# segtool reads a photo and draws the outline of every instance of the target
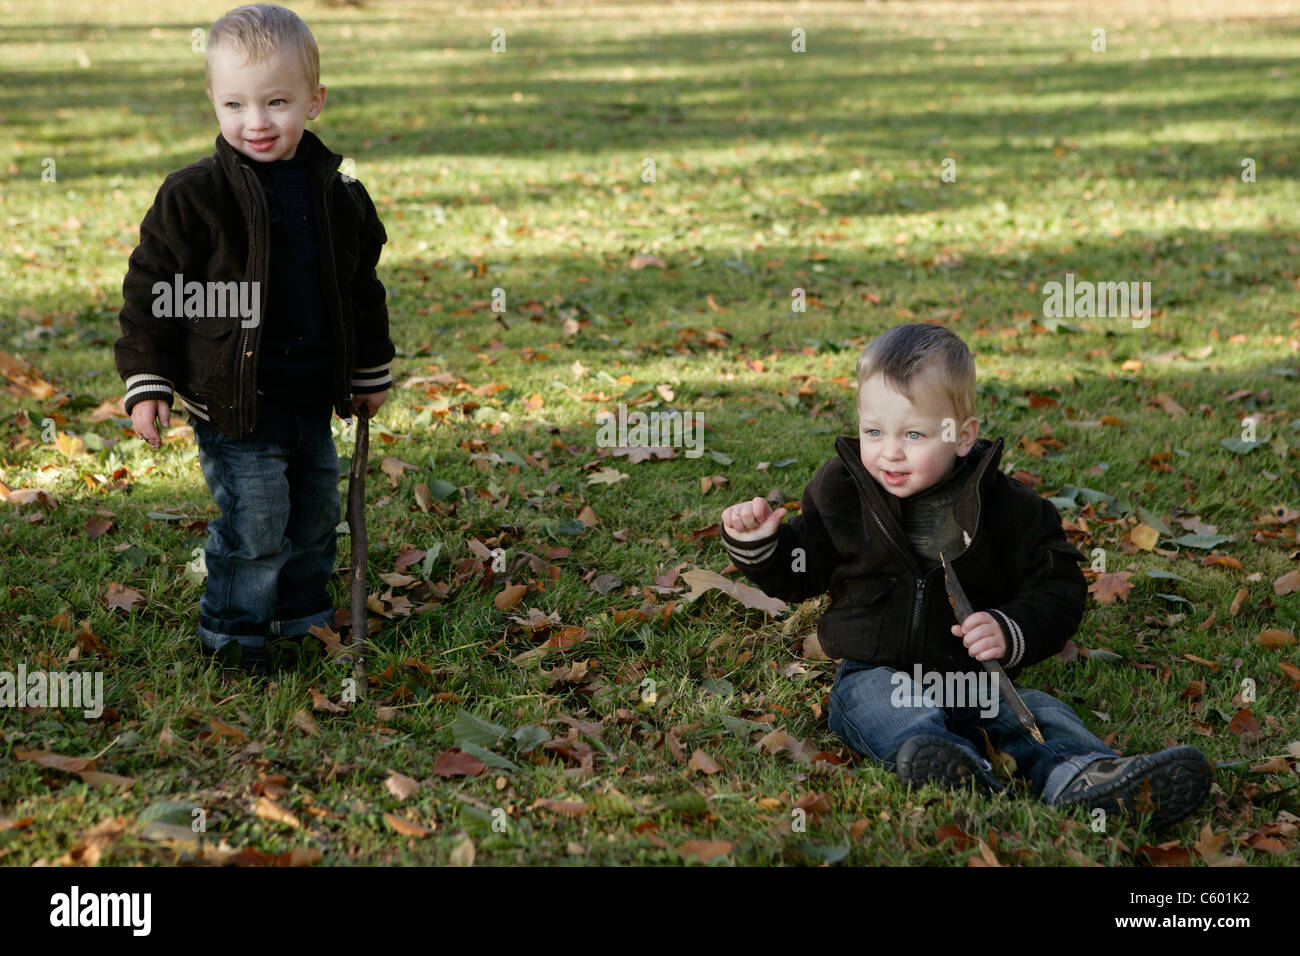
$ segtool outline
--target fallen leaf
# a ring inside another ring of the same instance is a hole
[[[706,863],[721,856],[729,854],[733,848],[733,844],[726,841],[689,840],[677,847],[677,852],[685,859],[691,859],[701,863]]]
[[[389,776],[385,781],[385,788],[400,801],[404,801],[419,788],[419,783],[410,777],[389,769]]]
[[[685,602],[689,602],[710,590],[716,589],[739,601],[744,607],[763,610],[770,616],[775,616],[788,609],[788,605],[783,601],[770,597],[758,589],[732,581],[711,570],[696,568],[681,574],[682,579],[691,586],[692,591],[681,599]]]
[[[486,769],[487,764],[471,754],[465,753],[457,748],[453,748],[440,754],[435,762],[433,773],[438,776],[451,777],[463,776],[474,777],[481,775]]]
[[[294,828],[300,828],[301,824],[297,817],[270,798],[264,795],[259,797],[253,811],[257,817],[285,824]]]
[[[1154,528],[1148,525],[1140,523],[1131,530],[1129,536],[1132,543],[1140,549],[1146,551],[1152,551],[1159,538],[1159,532]]]
[[[70,757],[46,751],[32,751],[14,750],[13,755],[16,760],[34,762],[42,766],[71,773],[80,773],[94,768],[94,758],[82,758]]]
[[[506,586],[494,599],[494,605],[500,612],[512,609],[518,605],[527,593],[527,586],[522,584],[512,584]]]
[[[318,727],[315,721],[307,711],[303,710],[299,710],[294,716],[292,720],[293,725],[297,727],[309,736],[318,736],[320,732]]]
[[[466,836],[451,852],[448,863],[453,866],[472,867],[476,857],[476,850],[474,842],[470,837]]]
[[[402,835],[416,837],[425,837],[433,834],[433,830],[399,817],[390,812],[384,812],[384,819],[391,829]]]
[[[1126,571],[1118,572],[1101,572],[1088,588],[1099,604],[1107,605],[1113,603],[1117,597],[1126,602],[1133,586],[1128,582],[1132,572]]]
[[[111,608],[121,609],[130,612],[136,604],[143,600],[143,596],[140,592],[122,585],[118,582],[113,581],[103,596],[107,604]]]
[[[1277,650],[1297,644],[1297,639],[1288,632],[1277,629],[1266,629],[1257,636],[1256,641],[1266,649]]]
[[[697,771],[707,774],[713,774],[719,772],[721,768],[718,764],[701,749],[696,749],[693,753],[688,764],[688,769]]]
[[[1273,581],[1273,588],[1275,594],[1284,595],[1300,591],[1300,569],[1296,569],[1290,571]]]
[[[560,815],[577,817],[586,815],[591,811],[591,807],[583,801],[570,801],[547,799],[539,799],[530,805],[529,809],[539,808]]]
[[[1249,733],[1256,733],[1260,730],[1258,724],[1249,708],[1241,708],[1229,722],[1227,729],[1232,733],[1238,736]]]

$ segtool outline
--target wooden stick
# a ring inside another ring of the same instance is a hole
[[[365,697],[366,679],[365,645],[367,637],[367,560],[368,542],[365,519],[365,484],[369,441],[369,412],[364,406],[356,410],[355,439],[349,472],[347,516],[351,539],[350,581],[351,621],[350,642],[355,649],[354,672],[359,697]]]

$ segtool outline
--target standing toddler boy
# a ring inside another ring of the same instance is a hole
[[[1039,690],[1020,691],[1046,741],[1035,743],[1005,703],[990,710],[966,700],[938,699],[915,684],[918,670],[926,687],[971,687],[985,675],[953,680],[978,660],[999,660],[1009,676],[1060,651],[1081,621],[1088,588],[1077,563],[1084,557],[1064,536],[1058,512],[1052,503],[998,469],[1003,442],[977,438],[974,360],[961,338],[939,326],[915,324],[893,327],[868,344],[858,363],[859,437],[835,439],[837,456],[824,464],[803,491],[801,513],[787,522],[760,497],[724,510],[722,539],[736,567],[767,594],[796,602],[830,591],[831,603],[817,627],[824,651],[841,662],[829,697],[828,726],[850,746],[916,785],[932,780],[952,786],[971,779],[988,791],[1003,790],[983,755],[988,744],[1009,756],[1044,803],[1153,814],[1157,826],[1169,825],[1194,811],[1207,794],[1212,778],[1205,756],[1190,746],[1121,758],[1090,732],[1067,704]],[[977,611],[956,625],[946,593],[941,551]]]
[[[147,214],[124,283],[116,366],[126,385],[125,406],[137,434],[157,449],[176,394],[191,414],[203,476],[222,513],[211,524],[204,554],[208,572],[197,628],[200,648],[256,672],[265,673],[267,640],[297,636],[332,620],[333,606],[326,587],[336,559],[335,528],[339,520],[338,464],[330,426],[331,413],[373,415],[386,399],[395,348],[389,337],[385,290],[374,270],[387,235],[365,187],[338,171],[341,158],[303,125],[318,116],[325,102],[316,41],[299,16],[281,6],[258,4],[234,8],[212,26],[206,46],[207,93],[220,125],[214,154],[167,176]]]

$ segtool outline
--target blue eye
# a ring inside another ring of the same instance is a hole
[[[229,109],[235,109],[239,108],[239,102],[231,101],[224,104],[225,107]]]
[[[282,98],[276,98],[269,102],[272,106],[276,103],[283,103],[288,102]]]
[[[914,435],[920,438],[926,437],[922,433],[915,431],[908,432],[909,436]]]

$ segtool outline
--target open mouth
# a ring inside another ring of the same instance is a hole
[[[276,141],[277,137],[272,136],[258,139],[247,139],[245,140],[249,147],[257,151],[266,151],[270,149]]]
[[[888,484],[901,484],[906,480],[908,473],[886,471],[882,471],[882,475]]]

